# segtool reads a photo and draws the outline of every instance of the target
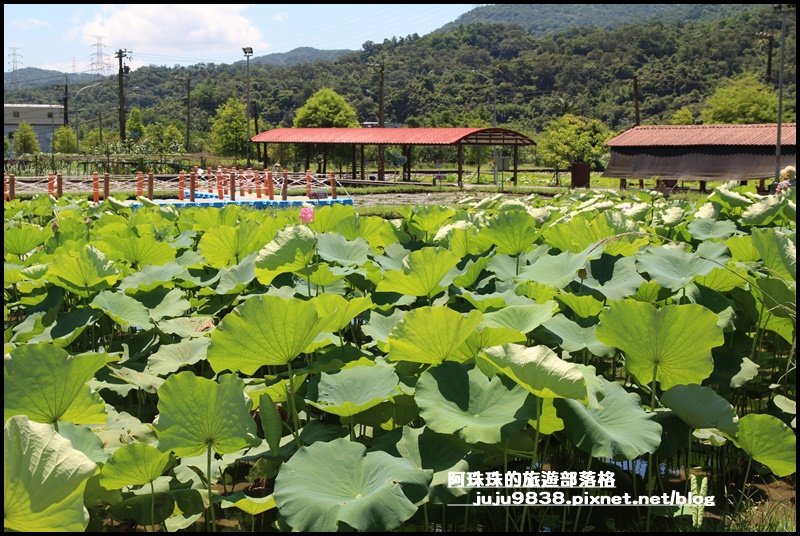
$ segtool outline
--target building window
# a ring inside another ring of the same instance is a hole
[[[47,118],[48,118],[52,119],[53,117],[53,112],[48,112],[47,114]]]
[[[20,112],[18,111],[13,111],[13,118],[19,118],[20,116]]]

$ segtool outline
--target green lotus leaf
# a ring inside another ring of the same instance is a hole
[[[528,396],[528,392],[518,385],[509,388],[498,375],[490,379],[477,368],[472,368],[456,363],[446,362],[428,370],[420,376],[416,386],[415,398],[421,415],[431,430],[444,434],[456,434],[468,443],[496,444],[512,433],[523,428],[528,419],[534,417],[533,399]]]
[[[514,344],[486,349],[481,357],[503,374],[507,376],[530,393],[543,398],[569,398],[584,402],[588,401],[586,381],[583,374],[576,364],[564,361],[546,346],[526,347]]]
[[[409,361],[421,363],[439,363],[456,355],[458,348],[476,328],[481,319],[481,312],[473,310],[466,316],[444,306],[420,307],[406,313],[393,330],[389,338],[388,358],[395,361]]]
[[[139,271],[133,273],[125,277],[120,283],[118,289],[122,291],[137,291],[135,290],[149,291],[158,288],[172,286],[174,281],[184,279],[187,273],[187,267],[177,263],[168,263],[160,266],[150,265],[146,266]]]
[[[600,408],[588,408],[576,400],[564,399],[553,400],[559,417],[564,421],[566,434],[577,447],[597,458],[605,458],[630,460],[647,453],[653,453],[658,447],[661,440],[661,426],[652,420],[653,414],[648,414],[641,408],[639,396],[625,391],[624,387],[599,377],[603,390],[598,396]]]
[[[575,322],[571,321],[562,314],[559,314],[544,323],[544,327],[549,331],[561,339],[560,346],[566,351],[572,353],[587,349],[594,355],[605,357],[613,356],[615,352],[613,348],[598,341],[596,333],[596,325],[584,327]]]
[[[385,272],[383,279],[379,281],[376,287],[376,292],[392,292],[414,296],[432,296],[439,293],[442,289],[440,285],[444,276],[454,268],[459,261],[458,257],[449,251],[431,247],[427,247],[410,253],[405,261],[405,267],[400,270],[390,270]]]
[[[441,205],[418,205],[413,207],[411,214],[407,221],[410,228],[417,236],[427,243],[433,238],[438,230],[455,214],[455,210]]]
[[[280,448],[280,441],[283,435],[283,425],[281,417],[277,407],[268,393],[261,393],[259,400],[259,414],[266,441],[273,456],[278,456]]]
[[[434,241],[436,244],[452,252],[457,256],[462,258],[468,255],[478,255],[484,252],[493,245],[479,230],[474,223],[463,220],[441,227],[437,232]]]
[[[370,313],[368,322],[362,328],[362,332],[373,340],[378,348],[385,353],[388,349],[389,338],[395,326],[399,323],[406,313],[406,311],[398,308],[393,311],[390,316],[384,316],[373,310]]]
[[[620,300],[636,294],[641,285],[645,283],[644,278],[637,272],[634,257],[624,257],[618,259],[605,255],[599,259],[590,263],[586,279],[582,280],[582,285],[600,292],[609,300]]]
[[[751,237],[754,244],[759,253],[765,268],[772,274],[780,278],[788,280],[796,280],[796,245],[787,234],[779,232],[773,228],[768,229],[754,229]]]
[[[135,442],[127,444],[116,450],[112,456],[103,467],[100,476],[100,484],[107,489],[119,489],[126,486],[144,485],[151,482],[163,474],[170,461],[170,454],[161,452],[156,448],[144,443]]]
[[[728,292],[735,288],[742,288],[746,286],[748,282],[748,277],[747,273],[742,267],[732,266],[722,268],[716,268],[712,270],[707,274],[703,276],[694,276],[694,282],[709,288],[718,292]]]
[[[538,429],[540,433],[547,435],[563,430],[565,426],[563,420],[558,417],[553,398],[543,398],[535,397],[536,404],[540,404],[538,420],[535,415],[528,423],[535,429]]]
[[[688,224],[688,229],[691,233],[693,238],[698,240],[721,239],[726,239],[735,233],[737,229],[736,224],[729,220],[724,220],[718,221],[711,218],[700,218],[694,220]]]
[[[741,217],[742,223],[746,225],[767,225],[772,224],[779,215],[783,206],[782,199],[777,196],[766,196],[746,208]]]
[[[314,215],[314,221],[309,225],[317,234],[335,232],[342,232],[338,229],[351,229],[356,223],[356,213],[354,207],[340,204],[335,204],[330,206],[315,208]]]
[[[61,420],[58,424],[58,434],[72,442],[72,447],[86,455],[92,462],[99,463],[105,463],[110,456],[104,449],[103,441],[94,431],[83,425],[77,425]]]
[[[190,338],[203,337],[205,332],[214,327],[214,320],[212,316],[186,316],[158,321],[158,328],[161,332],[176,335],[181,338]]]
[[[526,342],[527,338],[524,334],[514,329],[501,327],[497,328],[486,327],[472,332],[458,349],[455,355],[449,359],[461,362],[465,362],[478,356],[483,349],[510,343],[522,343]]]
[[[587,318],[598,316],[603,309],[604,303],[589,295],[580,296],[567,292],[560,292],[555,298],[574,312],[578,317]]]
[[[345,417],[353,416],[381,403],[400,393],[399,386],[399,379],[393,367],[383,362],[378,362],[373,365],[349,366],[334,374],[322,373],[319,378],[319,382],[316,387],[317,395],[315,400],[306,400],[309,404],[326,412]]]
[[[338,263],[343,266],[360,266],[367,262],[370,251],[369,243],[364,239],[359,237],[354,240],[348,240],[338,233],[326,233],[317,236],[317,250],[320,257],[326,261]]]
[[[77,251],[73,250],[60,250],[53,257],[49,265],[47,277],[54,284],[82,297],[88,297],[94,292],[108,288],[114,284],[119,277],[119,273],[110,260],[97,249],[92,246],[87,246]]]
[[[525,210],[507,210],[493,218],[482,231],[483,239],[496,245],[496,253],[506,255],[517,256],[530,249],[537,239],[539,232],[537,221]]]
[[[609,308],[601,314],[596,333],[599,341],[618,348],[626,354],[625,367],[644,385],[658,380],[663,390],[682,384],[699,384],[712,373],[713,367],[711,349],[724,343],[722,329],[717,326],[718,317],[711,311],[697,304],[669,305],[659,310],[649,303],[626,300],[619,302],[612,302]]]
[[[264,295],[257,295],[246,300],[224,317],[211,336],[211,344],[208,350],[208,359],[214,370],[220,371],[224,370],[241,371],[249,375],[254,374],[262,365],[285,365],[304,351],[330,322],[329,317],[320,317],[314,303],[293,298],[288,300],[274,296]]]
[[[380,451],[366,453],[363,445],[342,438],[327,442],[318,442],[306,447],[301,447],[291,459],[282,466],[276,479],[274,497],[281,515],[295,531],[337,531],[343,524],[359,531],[389,531],[397,528],[417,512],[417,507],[407,496],[415,488],[428,487],[433,471],[416,469],[409,462]]]
[[[87,354],[71,357],[63,349],[47,344],[41,343],[18,347],[11,351],[11,359],[4,360],[4,415],[6,420],[15,415],[22,414],[37,422],[54,423],[61,420],[79,424],[103,424],[106,419],[104,401],[95,393],[91,392],[87,382],[92,379],[97,371],[105,366],[109,360],[106,354]]]
[[[175,344],[159,346],[158,351],[148,357],[146,370],[155,375],[163,376],[177,371],[182,367],[193,364],[206,359],[208,348],[211,342],[207,337],[201,337],[200,338],[188,339]]]
[[[534,303],[531,299],[516,294],[510,289],[503,292],[496,292],[485,294],[474,292],[467,290],[461,290],[460,297],[470,303],[476,309],[484,313],[490,310],[501,310],[507,306],[516,305],[530,305]]]
[[[248,496],[243,492],[237,492],[227,496],[220,502],[223,509],[228,508],[235,507],[253,516],[257,515],[277,507],[273,494],[265,497],[252,497]]]
[[[726,255],[727,247],[722,243],[702,242],[695,253],[688,252],[682,247],[652,246],[638,255],[636,263],[639,270],[646,272],[663,287],[678,291],[689,284],[695,276],[702,276],[711,272],[714,268],[724,267],[729,259]]]
[[[520,271],[520,280],[527,281],[532,281],[559,289],[564,287],[579,276],[579,271],[585,268],[589,260],[599,257],[602,253],[602,248],[592,246],[579,253],[566,252],[556,255],[544,255],[540,257],[531,265]]]
[[[102,291],[91,301],[90,306],[103,312],[107,315],[124,329],[131,327],[147,330],[153,328],[148,310],[142,303],[124,293],[107,291]]]
[[[156,322],[166,318],[182,317],[191,307],[191,303],[185,298],[183,291],[179,289],[172,289],[164,295],[163,299],[154,307],[149,308],[149,315],[152,320]]]
[[[250,221],[243,221],[234,226],[228,225],[221,225],[208,229],[199,241],[198,248],[210,265],[215,268],[237,265],[247,256],[258,251],[267,242],[267,230],[256,222]]]
[[[753,201],[739,193],[723,187],[721,188],[717,188],[708,196],[708,200],[727,209],[746,207],[752,204]]]
[[[398,453],[405,459],[412,463],[416,468],[433,471],[433,476],[428,493],[428,499],[435,497],[444,501],[467,494],[469,488],[461,488],[449,487],[448,473],[452,471],[463,472],[470,470],[466,458],[470,450],[469,446],[457,437],[450,434],[439,434],[426,427],[417,429],[406,426],[402,430],[402,436],[396,445]]]
[[[215,291],[219,295],[228,294],[240,294],[255,277],[255,263],[256,253],[251,253],[235,265],[221,268],[218,273],[219,278]]]
[[[112,518],[118,521],[134,521],[139,524],[144,525],[156,525],[167,519],[174,512],[176,507],[174,498],[171,494],[163,492],[158,492],[153,495],[135,495],[112,505],[108,510],[108,515]]]
[[[19,415],[7,421],[4,427],[4,529],[22,532],[82,532],[88,525],[90,515],[84,507],[84,492],[88,478],[94,474],[96,467],[83,453],[72,448],[70,441],[62,437],[49,425],[29,421],[27,417]]]
[[[159,420],[155,427],[159,438],[159,448],[164,451],[173,450],[176,455],[184,457],[201,455],[211,448],[221,454],[231,453],[243,448],[258,444],[255,423],[249,414],[250,406],[244,395],[244,382],[233,374],[221,375],[218,382],[196,376],[191,371],[184,371],[168,378],[159,390]]]
[[[278,232],[274,239],[259,250],[256,259],[256,268],[261,269],[286,272],[296,271],[305,267],[312,261],[316,244],[315,236],[309,228],[303,225],[296,225],[285,228]]]
[[[123,260],[138,268],[147,265],[163,265],[174,261],[176,253],[175,249],[166,242],[157,240],[152,236],[147,235],[140,237],[130,234],[125,235],[109,234],[98,245],[109,257],[115,260]]]
[[[740,447],[757,461],[765,465],[776,475],[780,477],[786,477],[796,472],[796,437],[793,431],[778,418],[770,415],[760,414],[748,414],[740,419],[738,433],[736,439]]]
[[[4,228],[4,254],[10,254],[20,257],[41,246],[43,246],[52,235],[52,231],[32,224],[23,223],[18,226],[11,228]]]
[[[633,255],[642,247],[648,243],[648,238],[640,236],[628,234],[631,230],[621,215],[611,211],[606,211],[597,215],[590,213],[580,214],[568,221],[547,227],[543,234],[547,243],[564,252],[578,253],[595,244],[603,242],[604,250],[611,255]]]
[[[394,227],[388,221],[381,217],[376,216],[358,217],[358,236],[367,240],[373,250],[380,251],[392,244],[397,243],[397,233]]]
[[[333,294],[321,294],[313,299],[312,302],[316,306],[320,317],[330,318],[329,324],[323,328],[330,331],[338,331],[349,325],[352,320],[363,312],[372,308],[373,304],[370,297],[355,298],[348,300],[341,296]]]
[[[671,409],[688,425],[695,429],[716,428],[732,437],[736,436],[738,427],[737,418],[735,411],[731,404],[709,387],[694,385],[676,385],[661,395],[661,403]]]
[[[72,310],[64,312],[59,312],[54,323],[44,328],[41,333],[30,338],[28,342],[32,343],[47,342],[63,348],[69,345],[84,332],[84,330],[92,325],[101,317],[100,313],[89,308],[78,307]]]
[[[541,304],[519,305],[510,305],[494,312],[484,314],[481,322],[481,326],[486,327],[504,327],[512,329],[524,334],[531,332],[537,327],[552,317],[558,307],[555,301],[549,301]]]

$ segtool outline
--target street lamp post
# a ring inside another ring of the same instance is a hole
[[[481,76],[492,84],[492,115],[493,113],[492,124],[493,128],[497,128],[497,110],[496,106],[497,102],[497,86],[494,81],[494,79],[473,68],[472,72]],[[497,150],[496,144],[492,146],[493,170],[493,181],[496,186],[498,183],[498,173]]]
[[[251,145],[250,138],[251,140],[250,119],[250,58],[253,54],[253,50],[252,47],[243,47],[242,50],[246,58],[246,103],[246,118],[247,126],[246,124],[247,134],[247,167],[251,167]]]
[[[93,84],[83,87],[78,90],[75,95],[75,116],[76,136],[76,140],[78,152],[80,152],[79,139],[79,102],[78,97],[82,91],[90,88],[95,87],[103,83],[104,82],[98,82]]]

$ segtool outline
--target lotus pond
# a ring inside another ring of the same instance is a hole
[[[403,219],[388,221],[341,205],[315,210],[312,223],[301,223],[297,210],[266,212],[230,206],[223,209],[146,206],[134,211],[113,199],[94,205],[84,200],[41,197],[4,205],[4,527],[16,531],[337,531],[606,531],[610,530],[671,531],[730,528],[757,500],[753,485],[782,481],[795,488],[796,215],[794,197],[761,197],[727,184],[696,204],[644,192],[622,200],[616,193],[568,193],[552,198],[466,200],[454,206],[415,206],[402,210]],[[542,499],[546,491],[551,497],[681,494],[716,498],[714,504],[611,506],[584,499],[583,506]],[[478,496],[529,497],[532,492],[541,500],[498,507],[476,504]],[[593,475],[602,475],[612,486],[582,486]],[[554,485],[531,484],[534,474]]]

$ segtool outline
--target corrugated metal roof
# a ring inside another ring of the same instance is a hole
[[[638,126],[624,132],[607,142],[610,147],[673,146],[775,146],[777,137],[777,124],[762,124],[740,125],[686,125],[664,126]],[[796,145],[796,123],[782,125],[781,145]]]
[[[534,141],[522,134],[508,129],[496,128],[281,128],[260,133],[250,139],[254,142],[265,143],[295,143],[389,145],[451,145],[462,143],[469,145],[534,145]]]

